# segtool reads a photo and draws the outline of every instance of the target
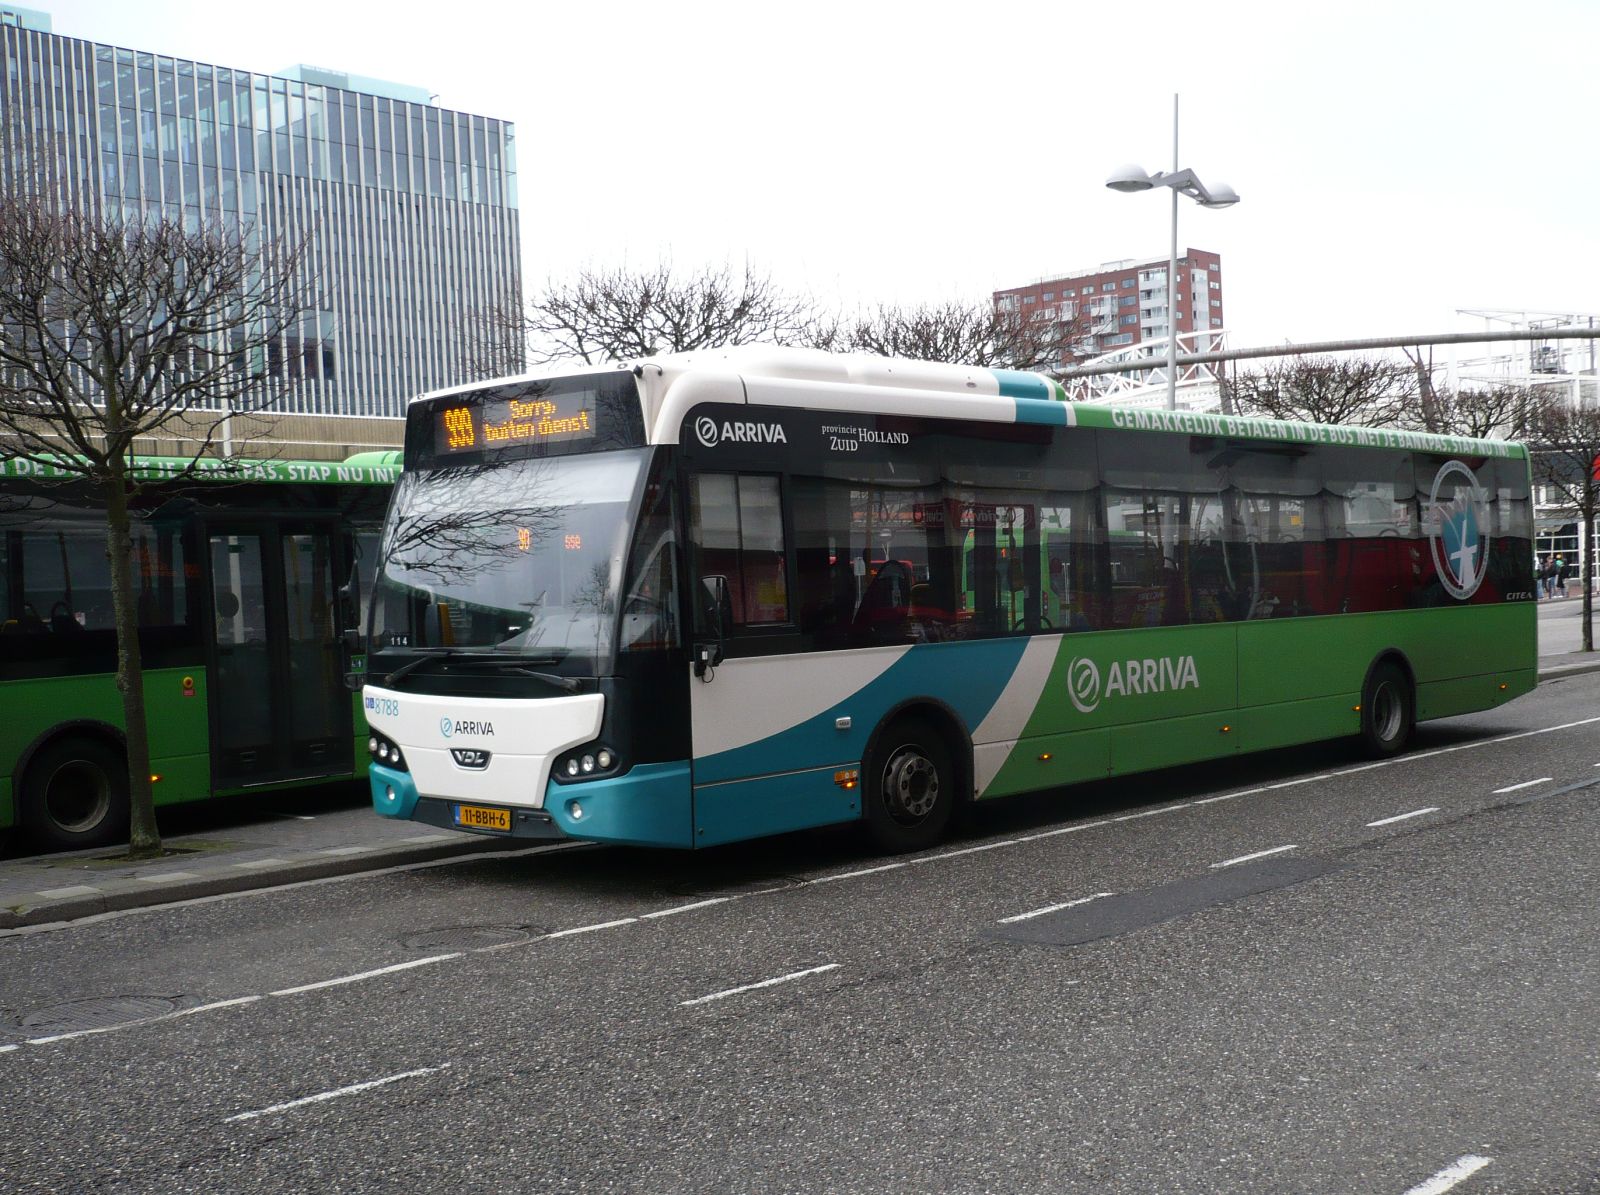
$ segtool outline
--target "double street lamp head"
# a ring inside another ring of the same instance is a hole
[[[1145,191],[1158,187],[1168,187],[1193,199],[1203,207],[1218,209],[1231,206],[1239,202],[1239,195],[1226,183],[1218,183],[1208,189],[1190,169],[1150,174],[1137,165],[1130,164],[1119,167],[1106,180],[1106,187],[1120,192],[1129,193]]]

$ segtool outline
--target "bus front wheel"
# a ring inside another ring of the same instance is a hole
[[[908,718],[891,725],[884,731],[864,771],[864,813],[868,832],[877,846],[889,854],[924,849],[937,843],[949,826],[956,803],[954,772],[947,747],[927,724]]]
[[[93,738],[77,737],[59,740],[42,748],[30,761],[21,790],[21,819],[26,834],[35,845],[56,851],[100,847],[125,839],[130,814],[125,760],[114,747]]]
[[[1366,754],[1375,758],[1387,758],[1401,752],[1409,740],[1415,720],[1414,699],[1409,679],[1395,663],[1385,661],[1372,670],[1363,692],[1361,708],[1361,743]]]

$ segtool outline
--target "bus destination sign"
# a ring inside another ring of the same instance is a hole
[[[594,394],[590,389],[540,395],[535,387],[528,387],[522,397],[503,395],[445,405],[434,411],[434,450],[439,457],[462,453],[494,452],[504,448],[553,442],[590,439],[594,437]]]

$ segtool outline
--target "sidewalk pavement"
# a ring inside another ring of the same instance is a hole
[[[0,931],[77,919],[103,913],[464,856],[504,854],[526,849],[534,843],[432,828],[417,823],[392,821],[376,815],[364,799],[365,785],[353,783],[316,790],[310,800],[292,793],[256,798],[231,823],[223,803],[191,807],[213,824],[193,832],[164,828],[164,846],[175,853],[157,861],[134,864],[118,858],[126,848],[0,859]],[[1539,658],[1541,683],[1600,670],[1599,652],[1586,656],[1579,652]],[[182,810],[172,813],[191,821]]]
[[[273,803],[265,795],[248,799],[249,807],[230,822],[220,802],[161,811],[164,848],[175,853],[151,862],[129,863],[124,846],[68,853],[0,858],[0,930],[73,920],[98,914],[475,854],[492,854],[523,850],[535,843],[440,829],[378,817],[365,798],[366,784],[348,782],[299,793],[285,792]],[[189,832],[169,828],[168,822],[192,823],[200,811],[207,828]]]

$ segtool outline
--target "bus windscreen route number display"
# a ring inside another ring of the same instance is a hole
[[[592,392],[578,391],[546,397],[494,398],[443,406],[435,414],[434,452],[442,456],[548,442],[592,438],[595,433]]]

